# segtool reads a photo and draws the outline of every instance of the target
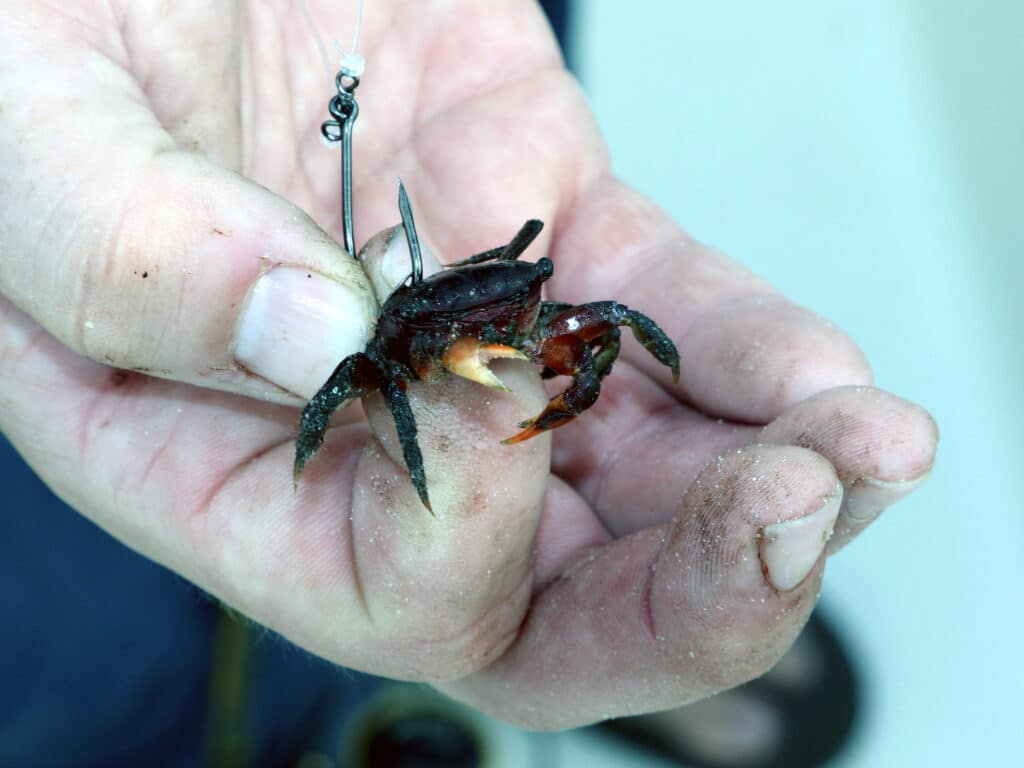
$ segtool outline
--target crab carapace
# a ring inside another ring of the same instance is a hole
[[[674,381],[679,381],[679,357],[675,345],[649,317],[611,300],[577,305],[541,300],[541,286],[553,273],[553,262],[544,256],[534,263],[517,260],[543,228],[540,220],[528,220],[508,244],[473,256],[424,279],[414,219],[404,186],[399,183],[399,207],[412,261],[412,275],[390,295],[382,307],[374,336],[363,351],[344,358],[303,411],[296,446],[294,481],[321,445],[332,413],[352,399],[380,390],[393,416],[411,480],[424,505],[431,510],[415,419],[405,390],[411,380],[433,381],[450,372],[494,388],[507,389],[488,367],[488,361],[499,358],[526,359],[543,366],[542,376],[571,375],[570,387],[551,399],[539,415],[518,424],[521,431],[502,442],[512,445],[568,423],[598,400],[601,380],[610,372],[620,350],[620,325],[631,328],[635,337],[657,360],[671,369]]]

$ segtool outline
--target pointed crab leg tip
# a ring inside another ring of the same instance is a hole
[[[500,442],[504,445],[514,445],[529,439],[540,434],[545,430],[536,429],[532,423],[520,432]]]
[[[420,497],[421,501],[432,517],[436,517],[436,515],[432,508],[429,498],[424,495]]]

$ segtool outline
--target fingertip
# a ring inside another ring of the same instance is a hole
[[[666,550],[672,557],[702,563],[703,588],[707,587],[726,588],[747,599],[749,591],[761,592],[766,586],[759,561],[765,531],[775,526],[784,526],[818,512],[835,498],[839,481],[831,464],[822,456],[806,448],[762,444],[747,447],[718,456],[698,475],[684,496]]]
[[[830,462],[812,451],[793,447],[756,445],[721,456],[704,469],[688,490],[657,564],[651,595],[651,612],[659,633],[681,657],[693,659],[701,682],[713,690],[733,686],[765,671],[784,653],[814,606],[822,571],[823,554],[839,510],[842,491]]]
[[[938,429],[935,420],[924,408],[891,393],[869,386],[836,387],[821,392],[789,409],[761,430],[761,439],[770,443],[799,445],[820,453],[834,465],[841,480],[848,485],[860,479],[869,478],[887,483],[901,483],[914,480],[926,474],[934,464],[937,449]]]
[[[822,392],[790,409],[762,430],[761,439],[772,443],[802,445],[826,457],[833,465],[846,490],[835,537],[829,543],[829,552],[838,551],[861,532],[888,507],[910,494],[925,482],[935,463],[939,433],[935,420],[924,408],[890,393],[870,387],[841,387]]]

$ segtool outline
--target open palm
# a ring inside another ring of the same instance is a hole
[[[0,36],[0,151],[6,176],[0,186],[0,428],[61,497],[121,540],[316,654],[373,673],[428,681],[492,714],[538,728],[562,727],[689,702],[760,674],[787,649],[815,603],[825,558],[921,481],[932,464],[936,437],[932,420],[918,407],[872,388],[866,361],[850,340],[823,319],[788,303],[759,279],[686,235],[650,202],[613,179],[594,125],[537,8],[526,2],[369,2],[360,48],[367,58],[355,147],[355,222],[359,242],[396,223],[395,178],[410,189],[421,231],[445,262],[506,242],[527,217],[548,224],[525,258],[552,257],[549,296],[565,302],[617,299],[654,317],[681,349],[681,385],[630,340],[595,406],[569,427],[516,446],[499,444],[547,399],[536,370],[522,363],[495,364],[510,395],[450,376],[439,384],[409,386],[436,519],[425,512],[409,482],[390,415],[376,397],[346,410],[294,491],[291,471],[298,410],[339,360],[364,345],[377,304],[360,266],[322,232],[340,237],[337,157],[317,143],[331,84],[298,7],[290,3],[114,3],[110,9],[18,2]],[[350,32],[356,3],[309,3],[317,23],[328,35]]]

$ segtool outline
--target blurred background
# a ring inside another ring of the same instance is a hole
[[[725,250],[798,301],[840,323],[869,354],[879,385],[928,407],[943,434],[933,478],[827,566],[820,618],[792,656],[745,698],[724,699],[660,729],[686,738],[713,735],[764,745],[782,727],[770,708],[752,706],[764,692],[803,686],[847,706],[834,712],[814,698],[815,717],[797,723],[797,739],[810,742],[833,727],[831,755],[815,763],[761,756],[732,765],[937,766],[1007,764],[1018,751],[1023,675],[1020,654],[1024,615],[1024,511],[1016,496],[1024,454],[1015,430],[1024,424],[1024,314],[1016,294],[1024,288],[1024,99],[1024,5],[1017,0],[970,3],[936,0],[743,1],[581,0],[548,4],[607,139],[617,173],[665,206],[693,235]],[[349,765],[614,766],[725,765],[647,752],[643,733],[587,729],[564,734],[529,734],[475,715],[415,686],[396,687],[323,664],[272,636],[234,621],[185,582],[129,552],[55,500],[0,439],[0,471],[8,503],[27,514],[0,516],[3,647],[0,663],[0,766],[137,765],[136,755],[159,743],[161,756],[147,765],[194,765],[204,744],[207,764],[241,765],[242,747],[228,738],[213,744],[203,733],[249,731],[261,765],[290,765],[309,743],[301,768]],[[246,714],[232,707],[240,698],[256,703]]]

